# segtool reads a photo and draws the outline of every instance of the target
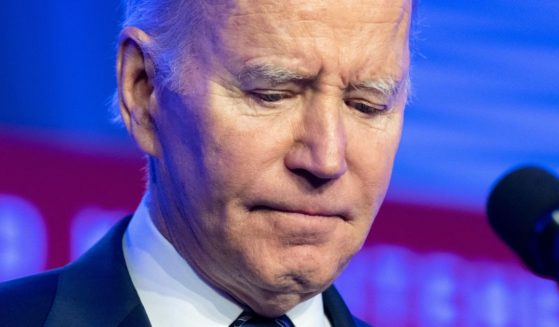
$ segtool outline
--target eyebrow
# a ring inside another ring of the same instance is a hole
[[[406,88],[409,83],[407,79],[404,81],[398,81],[392,78],[376,78],[369,80],[363,81],[349,84],[351,88],[359,90],[363,90],[372,92],[379,93],[386,97],[391,98],[395,96],[399,92],[402,87],[402,84],[406,84]]]
[[[237,78],[242,84],[246,85],[256,80],[267,80],[273,85],[278,85],[288,83],[304,83],[311,82],[316,78],[312,76],[300,74],[285,68],[269,64],[260,64],[256,65],[250,65],[242,69]]]
[[[237,76],[238,80],[244,85],[250,85],[253,81],[260,80],[267,80],[273,85],[279,85],[289,83],[305,84],[314,82],[317,77],[315,76],[300,74],[286,68],[270,64],[256,64],[245,66]],[[397,95],[404,86],[408,91],[408,98],[409,96],[410,82],[409,75],[403,80],[398,80],[388,77],[383,77],[352,83],[350,83],[349,88],[371,92],[379,93],[388,98],[391,98]]]

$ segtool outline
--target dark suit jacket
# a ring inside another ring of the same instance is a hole
[[[74,262],[64,267],[36,275],[0,284],[0,326],[96,326],[150,326],[149,321],[128,273],[122,250],[122,238],[130,218],[127,218],[115,225],[95,246]],[[334,327],[369,326],[351,315],[336,289],[332,286],[323,293],[323,299],[325,311]]]

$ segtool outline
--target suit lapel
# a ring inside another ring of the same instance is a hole
[[[324,310],[329,320],[333,327],[355,327],[356,323],[345,303],[336,289],[333,285],[327,289],[322,293],[323,298]]]
[[[59,279],[57,293],[50,313],[44,326],[150,326],[149,321],[130,278],[125,264],[122,246],[122,239],[130,218],[130,216],[117,224],[91,249],[76,261],[62,269]]]

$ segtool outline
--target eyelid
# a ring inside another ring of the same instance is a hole
[[[293,97],[293,93],[285,90],[265,89],[254,89],[246,91],[246,94],[254,100],[262,105],[268,106],[272,106],[276,105],[285,100],[287,100]],[[279,96],[278,100],[267,100],[264,98],[268,96]]]
[[[286,90],[266,89],[254,89],[246,91],[246,93],[251,94],[274,94],[285,95],[290,96],[293,92]]]
[[[373,103],[369,101],[362,99],[346,99],[345,101],[346,105],[366,114],[379,114],[388,111],[391,107],[387,104]],[[365,110],[359,109],[357,105],[362,105],[366,107],[369,107],[371,109]]]

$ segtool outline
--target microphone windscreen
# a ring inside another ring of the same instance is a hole
[[[546,170],[536,167],[523,167],[508,174],[498,182],[490,194],[487,204],[487,213],[490,225],[502,240],[518,254],[525,264],[538,274],[549,274],[538,267],[534,253],[534,247],[535,227],[539,219],[553,210],[559,208],[559,180]]]

